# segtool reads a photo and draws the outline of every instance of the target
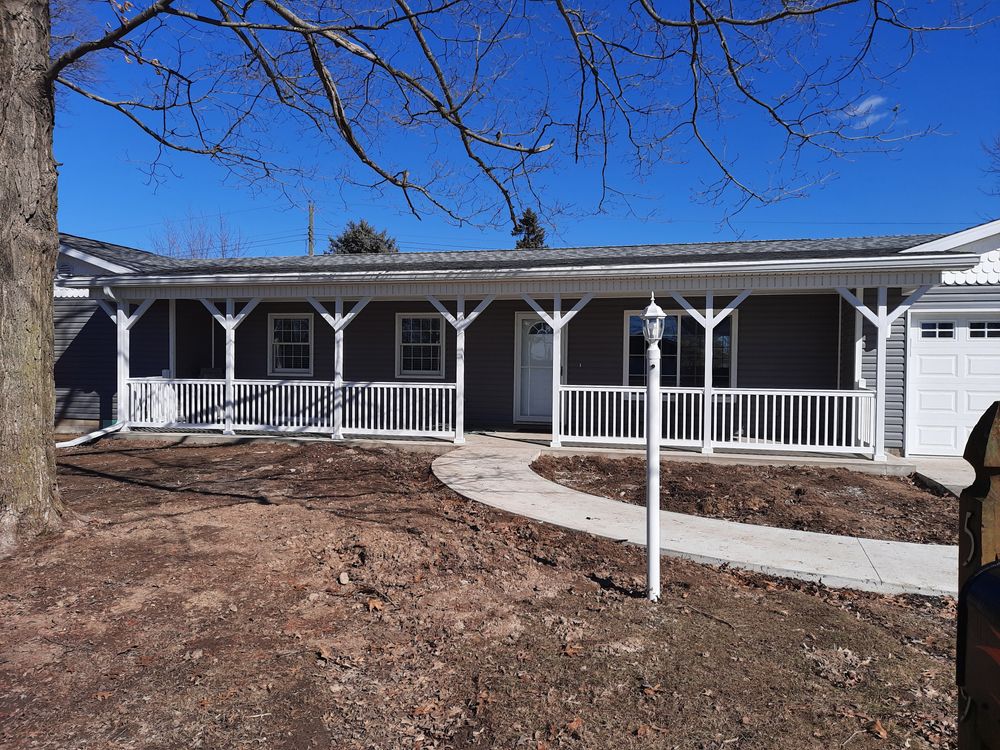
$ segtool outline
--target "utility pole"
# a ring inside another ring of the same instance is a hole
[[[314,204],[311,200],[308,204],[308,233],[307,237],[308,249],[307,251],[309,256],[314,256],[314,216],[315,212],[314,208]]]

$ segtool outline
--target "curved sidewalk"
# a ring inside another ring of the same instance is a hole
[[[876,540],[775,528],[661,511],[661,554],[713,564],[726,564],[773,575],[821,582],[830,587],[844,587],[889,594],[957,595],[957,547]],[[645,508],[583,493],[543,479],[529,468],[541,450],[539,446],[470,434],[467,444],[435,459],[432,470],[441,481],[466,498],[539,521],[635,544],[645,545]]]

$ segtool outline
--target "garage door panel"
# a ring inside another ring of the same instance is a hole
[[[996,321],[1000,321],[1000,313],[980,313],[915,313],[911,319],[910,348],[908,366],[911,375],[910,418],[914,419],[909,432],[911,440],[907,447],[908,453],[936,455],[961,455],[969,434],[983,412],[995,401],[1000,399],[1000,339],[970,335],[970,322]]]
[[[920,359],[918,370],[919,374],[926,376],[954,376],[958,374],[958,361],[956,356],[952,355],[926,355]]]
[[[967,367],[966,371],[969,376],[976,377],[995,377],[1000,378],[1000,355],[972,354],[967,356]]]
[[[921,389],[917,394],[917,398],[918,408],[924,411],[942,411],[953,413],[957,406],[958,395],[954,390],[940,391]]]
[[[934,426],[920,426],[917,430],[917,437],[920,445],[924,448],[941,451],[954,451],[958,445],[958,427]]]
[[[966,405],[966,411],[975,414],[980,415],[995,402],[999,397],[997,391],[983,390],[976,390],[974,391],[966,391],[965,395]]]

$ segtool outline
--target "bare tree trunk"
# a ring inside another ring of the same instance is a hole
[[[58,526],[66,512],[57,490],[52,433],[54,414],[52,285],[58,248],[56,170],[52,154],[53,124],[53,91],[44,77],[48,64],[50,26],[47,0],[0,0],[0,557],[11,552],[17,542]]]

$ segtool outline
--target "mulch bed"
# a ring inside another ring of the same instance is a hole
[[[0,562],[0,748],[339,748],[702,748],[954,748],[953,600],[883,596],[834,590],[673,560],[663,561],[663,600],[654,606],[643,598],[643,550],[516,518],[458,498],[433,478],[428,454],[321,444],[163,445],[133,441],[110,441],[59,453],[63,496],[86,521]]]
[[[661,466],[661,506],[663,510],[776,527],[888,540],[924,543],[957,544],[958,502],[954,497],[937,494],[906,478],[886,477],[843,469],[789,466],[734,465],[665,460]],[[541,456],[531,468],[547,479],[585,492],[635,504],[646,505],[646,466],[644,458],[595,456]]]

